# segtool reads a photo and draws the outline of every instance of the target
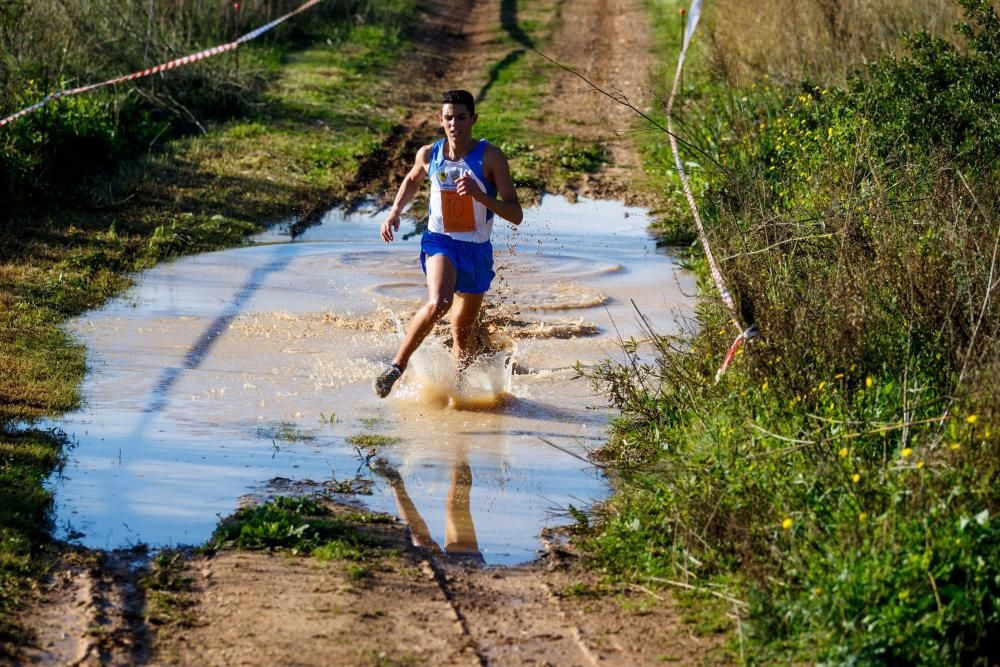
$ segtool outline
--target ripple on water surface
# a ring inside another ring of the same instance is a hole
[[[373,494],[360,498],[372,509],[393,512],[409,521],[418,539],[453,555],[492,564],[510,564],[534,558],[539,530],[561,510],[604,498],[606,481],[579,460],[543,443],[541,438],[582,455],[605,441],[609,411],[573,369],[616,354],[617,336],[639,334],[632,300],[663,333],[675,330],[675,318],[689,309],[693,283],[648,237],[646,212],[611,202],[571,203],[547,196],[517,230],[498,220],[493,234],[498,278],[483,332],[494,348],[458,377],[446,345],[448,327],[441,327],[419,352],[389,400],[374,399],[369,384],[393,353],[404,325],[425,297],[416,237],[389,245],[376,241],[381,217],[333,212],[294,241],[273,229],[257,245],[182,259],[147,271],[131,294],[73,322],[71,328],[88,345],[90,369],[84,384],[85,408],[59,423],[77,442],[62,473],[52,479],[60,531],[92,547],[108,548],[143,542],[156,546],[201,543],[245,495],[278,478],[306,485],[362,477],[374,478]],[[365,464],[372,435],[392,437],[378,452],[386,461],[375,473]]]

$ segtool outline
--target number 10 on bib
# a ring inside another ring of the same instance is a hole
[[[475,232],[476,226],[474,204],[475,200],[470,196],[462,196],[451,190],[441,190],[442,214],[445,232]]]

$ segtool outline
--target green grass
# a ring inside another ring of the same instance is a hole
[[[24,632],[13,620],[21,606],[25,583],[39,572],[39,558],[43,553],[51,523],[50,512],[52,495],[43,485],[44,480],[61,462],[65,436],[58,432],[25,430],[17,432],[0,431],[0,655],[4,654],[2,646],[7,642],[16,643]]]
[[[280,497],[260,505],[241,509],[221,522],[206,546],[210,550],[230,548],[249,550],[284,550],[293,554],[312,555],[317,549],[325,558],[342,558],[346,555],[361,560],[373,543],[348,521],[332,514],[327,507],[308,497]]]

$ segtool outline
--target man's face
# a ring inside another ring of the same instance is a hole
[[[467,108],[464,104],[458,104],[446,103],[442,105],[441,120],[441,125],[447,136],[454,144],[468,139],[471,135],[471,129],[477,118],[476,114],[470,114]]]

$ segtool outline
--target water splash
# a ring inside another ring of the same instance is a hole
[[[516,345],[510,348],[479,355],[459,374],[455,358],[443,339],[430,336],[412,356],[408,370],[405,395],[412,396],[419,400],[463,410],[489,410],[500,406],[512,398],[512,382]]]

